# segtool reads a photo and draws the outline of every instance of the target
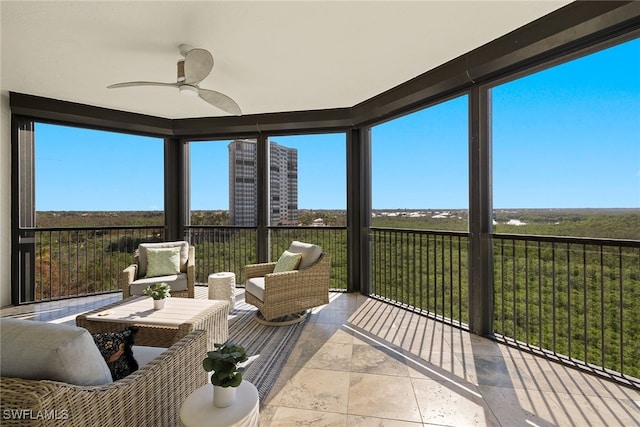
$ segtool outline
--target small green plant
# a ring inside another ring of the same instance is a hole
[[[203,367],[206,372],[214,371],[211,377],[211,382],[214,386],[229,387],[238,387],[242,381],[242,374],[244,371],[245,367],[238,367],[238,364],[247,361],[248,357],[245,350],[242,346],[229,342],[222,344],[214,344],[216,350],[207,352],[207,356],[203,361]]]
[[[154,299],[155,300],[159,300],[170,297],[170,286],[165,282],[154,285],[150,285],[142,292],[146,295]]]

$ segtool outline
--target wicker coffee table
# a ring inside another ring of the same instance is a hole
[[[153,300],[145,296],[134,296],[115,303],[104,306],[76,317],[76,324],[92,333],[111,332],[119,331],[133,324],[139,328],[135,341],[136,345],[168,348],[191,331],[201,329],[207,331],[208,341],[207,348],[212,350],[215,343],[221,343],[226,341],[228,337],[228,323],[229,305],[228,301],[181,298],[168,298],[164,309],[153,310]]]

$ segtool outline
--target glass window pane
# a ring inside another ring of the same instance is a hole
[[[164,208],[164,148],[162,139],[64,126],[36,123],[35,155],[36,211],[76,211],[80,212],[95,211],[109,212],[116,211],[154,211],[157,215],[147,218],[152,224],[163,224]],[[128,222],[121,216],[116,220],[100,220],[97,213],[86,217],[95,225],[123,224]],[[57,225],[64,224],[58,219]],[[65,225],[82,225],[77,223]]]
[[[190,179],[191,225],[230,225],[229,214],[230,193],[230,175],[229,170],[232,141],[228,140],[215,141],[190,142],[191,175]],[[255,218],[255,200],[252,200],[246,208]],[[242,194],[241,187],[236,189],[238,194]],[[254,226],[252,219],[249,225]]]
[[[374,216],[371,223],[375,226],[387,227],[466,231],[468,226],[468,96],[463,96],[390,121],[372,128],[372,207]]]
[[[640,117],[640,39],[631,41],[492,88],[493,132],[493,175],[494,225],[496,232],[530,234],[640,239]]]
[[[346,154],[345,133],[323,134],[269,137],[271,158],[270,173],[271,185],[270,216],[270,225],[308,226],[313,225],[346,225]]]

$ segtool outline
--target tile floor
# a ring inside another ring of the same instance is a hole
[[[355,294],[332,293],[330,304],[312,311],[301,337],[266,401],[260,416],[261,427],[320,426],[385,426],[396,427],[431,426],[640,426],[640,391],[614,383],[459,330],[384,303]],[[9,315],[73,325],[76,314],[122,298],[115,294],[18,307],[0,309],[0,317]],[[206,298],[206,287],[197,287],[197,296]]]

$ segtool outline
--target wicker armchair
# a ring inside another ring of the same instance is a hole
[[[188,395],[208,381],[206,373],[201,364],[207,350],[207,337],[205,331],[197,330],[188,334],[139,370],[118,381],[100,386],[80,386],[49,380],[32,380],[4,377],[0,378],[0,402],[4,417],[1,424],[5,426],[57,426],[74,427],[97,426],[178,426],[180,407]]]
[[[256,277],[264,277],[264,294],[262,299],[251,291],[251,287],[245,290],[245,301],[249,304],[256,306],[261,316],[256,316],[257,320],[267,324],[280,325],[289,324],[303,319],[303,316],[282,322],[271,322],[272,320],[286,316],[304,313],[309,309],[329,303],[330,269],[331,265],[330,254],[322,253],[316,262],[309,267],[302,270],[297,270],[273,273],[276,262],[246,265],[244,271],[244,276],[247,281]]]
[[[141,243],[134,253],[134,262],[122,271],[121,276],[123,299],[127,298],[132,295],[142,295],[144,290],[147,286],[163,282],[168,284],[171,288],[171,296],[176,297],[194,298],[195,274],[195,247],[183,241],[176,242],[152,243]],[[149,248],[170,248],[173,247],[181,247],[180,264],[180,273],[166,276],[146,277],[147,267],[147,261],[146,250]]]

